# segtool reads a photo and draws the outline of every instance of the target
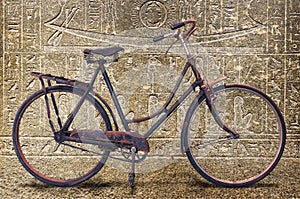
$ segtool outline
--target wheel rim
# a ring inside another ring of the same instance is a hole
[[[277,115],[278,111],[277,107],[273,108],[273,102],[263,100],[266,96],[258,91],[250,87],[228,86],[226,90],[226,96],[220,96],[223,87],[219,87],[216,91],[219,95],[220,101],[216,101],[216,105],[218,110],[222,109],[221,114],[222,119],[227,121],[224,123],[232,128],[240,134],[240,139],[234,139],[226,140],[224,139],[228,134],[215,125],[214,121],[205,105],[204,100],[202,101],[202,109],[196,111],[190,119],[190,126],[188,126],[188,134],[185,143],[188,147],[186,150],[188,157],[195,169],[204,177],[208,180],[218,185],[234,187],[239,186],[248,186],[260,180],[266,176],[274,169],[282,154],[285,142],[285,126],[281,114]],[[201,119],[206,118],[206,120],[200,124]],[[256,106],[263,102],[263,106]],[[252,93],[257,95],[251,98]],[[271,133],[276,131],[277,134]],[[194,108],[197,106],[195,102]]]
[[[18,113],[16,118],[22,118],[14,124],[13,136],[14,144],[18,158],[22,164],[33,176],[46,183],[57,186],[71,186],[79,183],[95,175],[102,167],[108,156],[108,152],[95,145],[86,145],[78,143],[68,143],[77,147],[81,147],[91,151],[97,152],[99,154],[93,154],[63,145],[59,145],[53,138],[53,134],[49,125],[43,97],[38,98],[44,94],[41,92],[36,94],[36,96],[28,100],[26,105],[24,104],[23,110]],[[48,92],[54,93],[55,97],[60,97],[62,100],[75,94],[78,96],[83,94],[78,90],[74,90],[69,87],[64,87],[63,92],[54,92],[58,89],[49,89]],[[89,96],[85,102],[87,109],[83,111],[89,110],[91,105],[99,108],[97,103]],[[65,102],[59,102],[58,108],[61,110],[65,107],[67,112],[70,107],[67,107]],[[100,125],[107,126],[107,121],[102,121]],[[100,116],[99,110],[97,110],[97,113],[90,117]],[[33,118],[31,117],[37,117],[36,122],[30,122]],[[60,128],[58,124],[55,124],[56,128]],[[86,107],[84,103],[83,108]],[[82,112],[78,114],[85,114]],[[101,153],[102,157],[99,156]],[[71,128],[76,128],[72,126]]]

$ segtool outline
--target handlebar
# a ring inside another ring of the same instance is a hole
[[[190,31],[194,29],[196,24],[196,20],[194,19],[189,19],[178,23],[176,23],[172,25],[171,24],[171,29],[174,30],[182,27],[186,25],[186,24],[190,24],[191,23],[192,25],[190,29],[188,30]]]
[[[175,30],[184,26],[188,24],[192,24],[188,31],[187,32],[183,34],[184,38],[187,38],[197,29],[195,28],[196,24],[196,20],[194,19],[190,19],[171,25],[171,29],[174,30]],[[153,38],[153,41],[156,42],[161,40],[167,37],[172,36],[176,36],[180,33],[177,32],[175,33],[171,33],[163,35],[158,36]]]
[[[172,25],[171,24],[171,29],[174,30],[180,28],[186,24],[184,22],[180,22]]]
[[[176,32],[174,33],[170,33],[158,36],[153,38],[153,41],[156,42],[171,36],[175,36],[179,33]]]

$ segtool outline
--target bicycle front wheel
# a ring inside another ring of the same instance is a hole
[[[60,128],[77,103],[85,91],[68,86],[53,86],[39,91],[30,96],[23,104],[18,111],[14,123],[12,137],[13,135],[13,142],[16,154],[22,164],[29,173],[41,181],[50,185],[66,187],[78,184],[88,179],[97,173],[103,166],[108,157],[109,152],[99,146],[95,145],[66,141],[60,144],[54,140],[54,136],[53,127],[57,132]],[[92,129],[111,130],[111,125],[108,117],[103,107],[91,95],[87,95],[85,100],[74,120],[68,130]],[[52,121],[53,129],[49,123],[49,119]],[[48,107],[47,107],[45,95],[48,99]]]
[[[206,101],[204,96],[200,97],[194,101],[187,115],[183,132],[183,142],[187,156],[192,165],[196,170],[200,174],[209,181],[219,186],[230,187],[242,187],[252,185],[267,176],[275,167],[282,156],[285,144],[286,134],[286,130],[284,120],[279,109],[273,101],[266,95],[262,92],[254,88],[244,85],[235,84],[222,86],[215,88],[216,99],[214,101],[217,110],[224,124],[239,134],[240,138],[236,139],[230,138],[228,133],[219,127],[206,105]]]

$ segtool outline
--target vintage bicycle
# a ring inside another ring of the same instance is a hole
[[[196,63],[195,56],[190,52],[188,40],[196,29],[196,20],[190,19],[171,25],[172,32],[153,38],[155,42],[171,37],[180,42],[184,50],[187,61],[175,85],[165,103],[158,111],[145,117],[129,119],[125,117],[119,101],[106,69],[106,64],[118,61],[118,54],[124,49],[117,46],[107,48],[91,49],[84,50],[84,58],[88,64],[96,64],[97,66],[89,83],[52,75],[32,72],[32,76],[39,78],[42,89],[34,93],[26,99],[17,112],[14,122],[12,133],[13,143],[17,157],[21,163],[29,173],[39,180],[50,185],[66,187],[78,184],[90,178],[102,169],[111,153],[119,153],[123,160],[131,163],[128,180],[130,185],[134,185],[136,164],[146,159],[150,150],[149,141],[154,133],[184,101],[189,96],[194,95],[185,116],[181,133],[181,148],[196,171],[207,180],[219,186],[228,187],[242,187],[251,185],[266,177],[277,165],[284,151],[286,135],[286,129],[283,117],[278,107],[264,92],[247,85],[222,83],[227,78],[219,78],[212,82],[208,82]],[[100,72],[106,84],[115,109],[111,108],[105,99],[93,90],[94,83]],[[194,80],[185,92],[174,100],[179,87],[188,71],[193,74]],[[159,117],[146,132],[137,132],[130,129],[130,124],[143,122]],[[90,120],[96,122],[97,126],[89,124]],[[121,125],[117,121],[116,116],[120,117]],[[104,57],[98,60],[95,55]]]

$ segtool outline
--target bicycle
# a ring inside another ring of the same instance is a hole
[[[140,118],[126,119],[108,75],[104,64],[118,61],[119,52],[125,50],[120,47],[114,47],[84,50],[84,58],[88,64],[97,64],[97,67],[89,83],[48,74],[32,72],[32,75],[38,78],[41,84],[41,89],[27,98],[18,111],[15,118],[12,133],[13,143],[17,157],[21,163],[29,173],[39,180],[50,185],[66,187],[78,184],[90,178],[100,171],[112,152],[120,152],[125,161],[130,162],[131,168],[128,179],[130,185],[134,187],[135,171],[135,164],[145,159],[150,149],[148,141],[156,130],[183,102],[189,95],[195,95],[185,116],[181,134],[181,147],[194,169],[207,180],[216,185],[226,187],[240,187],[249,186],[265,178],[277,165],[284,151],[286,135],[286,129],[283,116],[275,103],[262,91],[247,85],[221,83],[227,78],[221,78],[209,83],[196,65],[195,57],[189,52],[188,39],[196,29],[196,20],[190,19],[170,26],[173,32],[153,38],[155,42],[169,37],[173,37],[180,42],[185,52],[187,61],[176,83],[164,105],[157,111],[151,115]],[[124,129],[120,130],[114,111],[103,98],[92,89],[99,72],[101,72]],[[155,117],[160,117],[143,135],[138,132],[131,131],[129,124],[147,121]],[[174,96],[188,71],[192,71],[195,80],[183,94],[174,101]],[[90,122],[90,120],[97,121],[97,127],[80,128],[81,124]],[[84,108],[89,113],[84,120],[77,119]],[[93,58],[96,54],[105,58],[99,59]],[[189,25],[185,31],[180,31],[185,25]],[[34,119],[38,117],[38,122],[31,123]],[[90,114],[91,106],[96,110]],[[210,129],[211,124],[218,128]],[[74,98],[76,103],[70,103]],[[54,81],[57,85],[52,85]],[[226,108],[222,109],[223,104]]]

